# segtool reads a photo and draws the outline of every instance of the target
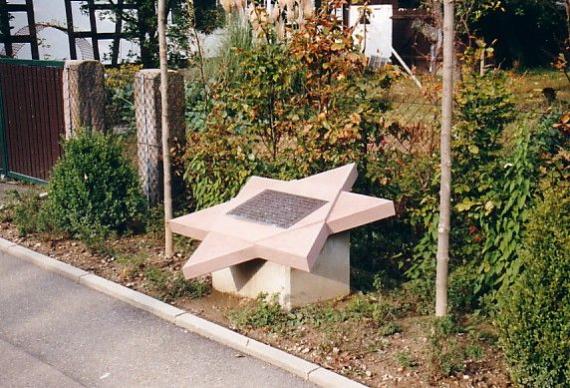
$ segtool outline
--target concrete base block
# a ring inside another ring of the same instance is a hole
[[[261,259],[254,260],[218,271],[212,273],[213,288],[221,292],[229,293],[244,297],[255,298],[261,293],[278,294],[279,303],[287,310],[304,305],[348,295],[350,291],[350,234],[346,232],[329,237],[315,264],[311,273]]]

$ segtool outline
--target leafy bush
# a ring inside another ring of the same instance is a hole
[[[511,367],[511,374],[514,381],[523,386],[558,387],[565,386],[570,379],[570,183],[561,181],[551,187],[547,187],[544,196],[530,216],[523,245],[520,254],[520,264],[522,272],[512,286],[504,289],[499,298],[499,313],[497,321],[500,331],[500,340]]]
[[[534,199],[538,192],[540,180],[547,176],[556,180],[565,180],[565,162],[557,160],[562,150],[569,148],[569,138],[553,126],[561,115],[557,112],[552,112],[530,126],[523,126],[517,134],[517,139],[512,151],[507,158],[503,158],[496,174],[491,188],[481,200],[485,205],[479,210],[480,228],[485,237],[479,269],[480,276],[477,282],[476,292],[481,293],[497,290],[501,287],[507,287],[515,281],[519,273],[518,247],[521,243],[524,232],[528,224],[528,212],[535,206]]]
[[[98,133],[82,132],[65,143],[63,155],[55,167],[48,187],[49,193],[46,210],[55,227],[89,242],[93,239],[99,240],[112,232],[122,233],[137,226],[141,221],[145,206],[145,202],[140,190],[137,173],[124,156],[120,145],[114,137]]]
[[[451,230],[452,258],[451,267],[481,261],[480,247],[484,239],[481,222],[492,210],[488,198],[502,172],[499,167],[501,163],[502,137],[505,127],[513,118],[514,107],[511,94],[507,87],[507,80],[504,73],[498,72],[489,72],[484,76],[467,73],[456,98],[458,103],[458,122],[454,130],[455,137],[453,145],[453,170],[454,180],[452,188],[453,202],[453,226]],[[434,271],[435,243],[437,236],[437,209],[438,199],[437,188],[432,186],[431,191],[425,192],[421,214],[424,218],[423,224],[427,231],[416,247],[416,261],[408,271],[408,276],[415,278],[430,276]]]
[[[532,209],[539,182],[542,176],[553,174],[564,180],[568,163],[563,150],[568,148],[568,137],[564,135],[563,129],[553,126],[562,115],[557,111],[519,125],[512,134],[513,139],[507,139],[505,135],[507,126],[514,118],[514,107],[504,74],[494,71],[483,76],[469,74],[462,84],[457,97],[459,119],[455,129],[453,175],[453,223],[451,231],[451,275],[449,295],[451,305],[455,310],[468,312],[481,307],[481,298],[492,303],[496,291],[504,286],[509,286],[517,277],[519,266],[517,251],[527,224],[528,211]],[[423,227],[414,229],[416,233],[425,233],[414,247],[415,261],[405,273],[412,279],[432,279],[435,271],[434,249],[437,236],[437,190],[432,186],[417,198],[423,198],[421,202],[411,202],[412,212],[411,221]]]
[[[213,205],[234,196],[248,177],[255,174],[283,178],[296,178],[349,162],[358,162],[363,169],[369,150],[380,148],[383,135],[382,113],[387,107],[384,94],[395,72],[373,72],[367,68],[365,57],[359,53],[351,34],[343,27],[341,22],[326,12],[319,12],[315,17],[307,20],[304,30],[294,33],[289,41],[278,40],[271,25],[262,26],[259,37],[252,46],[227,50],[233,57],[223,59],[219,72],[206,88],[209,104],[204,126],[192,115],[192,122],[198,123],[188,137],[186,179],[199,208]],[[238,63],[239,72],[227,74],[224,63]],[[201,94],[192,89],[193,99]]]

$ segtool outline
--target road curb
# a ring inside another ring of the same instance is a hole
[[[307,361],[271,346],[255,340],[251,339],[250,340],[247,345],[246,353],[257,358],[261,358],[270,363],[299,376],[309,381],[312,373],[319,369],[326,370],[316,364]]]
[[[120,300],[135,307],[146,311],[189,331],[276,366],[320,386],[346,388],[365,386],[320,366],[271,346],[245,336],[220,325],[216,324],[139,292],[34,251],[7,240],[0,238],[0,252],[13,256],[65,277],[77,283]]]
[[[216,324],[187,312],[177,317],[175,323],[176,325],[207,338],[231,347],[237,350],[241,351],[245,350],[250,339],[225,327]]]
[[[54,272],[75,282],[78,283],[80,278],[88,274],[88,272],[44,255],[14,243],[10,244],[8,240],[0,239],[0,251],[22,259],[49,271]]]
[[[167,321],[174,323],[177,316],[185,313],[185,311],[151,297],[147,295],[134,290],[93,274],[87,274],[79,279],[79,283],[95,290],[101,292],[141,309],[153,314]]]

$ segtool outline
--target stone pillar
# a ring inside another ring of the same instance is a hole
[[[137,135],[138,166],[143,192],[151,204],[156,204],[162,197],[162,180],[161,113],[160,70],[156,69],[146,69],[138,72],[135,76],[134,88]],[[170,144],[173,145],[175,141],[185,141],[185,97],[184,80],[182,74],[176,71],[169,71],[169,83],[168,92],[169,96]]]
[[[221,292],[230,293],[243,297],[254,298],[260,293],[277,294],[279,303],[287,310],[304,305],[348,295],[350,291],[350,232],[343,232],[329,237],[315,264],[311,273],[289,267],[261,259],[254,260],[218,271],[212,273],[213,288]]]
[[[103,131],[105,130],[105,101],[104,74],[104,67],[100,62],[92,60],[71,60],[65,62],[63,77],[63,85],[65,130],[66,138],[70,138],[78,130],[82,128]]]

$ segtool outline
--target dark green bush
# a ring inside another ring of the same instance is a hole
[[[114,137],[98,133],[83,132],[65,143],[63,156],[55,166],[49,185],[49,194],[46,210],[56,228],[87,241],[104,237],[111,232],[122,233],[136,226],[141,220],[142,213],[145,208],[145,202],[140,190],[137,173],[126,158],[122,154],[122,148]]]
[[[523,246],[519,255],[522,272],[511,288],[506,288],[499,294],[499,313],[497,320],[500,331],[500,341],[510,364],[512,379],[522,386],[545,387],[562,387],[567,385],[570,379],[570,184],[563,182],[546,189],[543,200],[538,202],[537,206],[530,216]]]

